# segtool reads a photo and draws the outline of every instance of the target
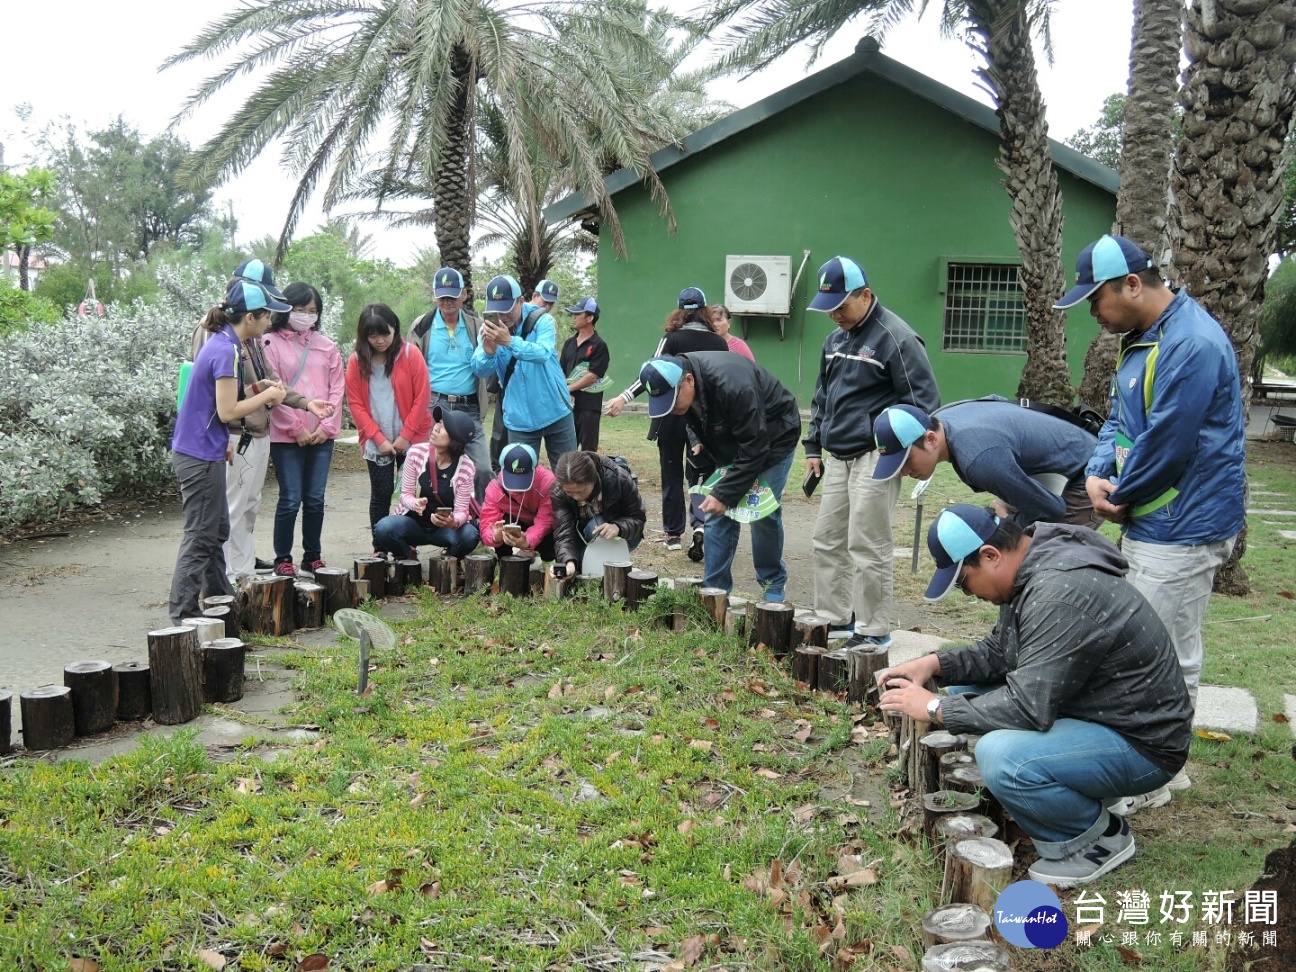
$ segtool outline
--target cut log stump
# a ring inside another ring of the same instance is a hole
[[[429,559],[428,566],[428,584],[439,596],[450,596],[456,593],[458,578],[458,559],[454,557],[443,556]]]
[[[464,559],[464,595],[471,595],[484,592],[489,593],[495,578],[496,562],[495,557],[490,554],[471,554]]]
[[[147,636],[149,653],[150,687],[154,721],[167,725],[189,722],[200,713],[203,699],[202,684],[202,659],[195,629],[187,625],[150,631]]]
[[[244,668],[246,648],[243,642],[237,639],[220,639],[203,646],[203,695],[205,701],[226,703],[237,701],[244,696]]]
[[[623,562],[605,562],[603,566],[603,596],[609,603],[620,604],[626,600],[629,574],[633,568],[633,564],[627,560]]]
[[[95,660],[70,663],[64,669],[64,685],[71,690],[75,735],[80,736],[90,735],[110,729],[116,720],[117,700],[117,682],[111,662]]]
[[[151,714],[152,708],[149,667],[147,663],[134,661],[116,663],[113,667],[117,679],[118,693],[116,719],[120,721],[142,720]]]
[[[985,940],[992,923],[990,915],[981,908],[971,904],[958,903],[943,905],[927,912],[921,919],[921,928],[925,948],[930,949],[935,945]]]
[[[878,701],[879,693],[876,681],[877,673],[889,667],[889,652],[888,648],[860,647],[849,650],[849,670],[848,701],[861,703]]]
[[[421,561],[414,559],[406,559],[395,562],[394,572],[406,594],[415,593],[423,584],[423,570]]]
[[[953,789],[946,785],[948,774],[958,768],[975,763],[975,757],[964,749],[945,753],[940,757],[938,767],[938,789]]]
[[[938,818],[935,824],[935,845],[943,855],[943,848],[949,844],[961,840],[979,837],[997,837],[999,833],[999,826],[989,818],[981,814],[968,812],[956,814],[944,815]]]
[[[794,681],[803,684],[813,690],[817,685],[820,658],[827,652],[825,648],[816,644],[804,644],[796,647],[793,654],[792,671]]]
[[[741,639],[746,637],[748,610],[746,606],[736,606],[731,604],[727,610],[725,620],[724,631],[727,636],[735,636]]]
[[[924,811],[923,816],[923,833],[931,840],[935,840],[937,827],[940,821],[946,817],[970,813],[978,809],[979,801],[974,795],[952,791],[936,790],[926,793],[921,797]]]
[[[356,578],[350,578],[349,583],[350,596],[349,599],[349,607],[356,608],[362,603],[371,596],[370,581],[366,579]]]
[[[327,567],[315,570],[315,582],[324,588],[325,608],[326,618],[341,610],[351,607],[351,580],[349,571],[343,568]],[[227,636],[238,637],[241,635],[232,633],[227,630]]]
[[[225,637],[224,624],[216,619],[204,616],[199,616],[182,619],[181,624],[196,628],[197,638],[200,645],[220,638]]]
[[[922,972],[1012,972],[1011,957],[1003,948],[989,942],[961,942],[934,946],[925,953],[922,962]]]
[[[755,616],[756,638],[758,644],[765,644],[775,657],[782,658],[790,654],[792,647],[792,630],[794,618],[793,607],[781,602],[761,601],[755,605]]]
[[[816,690],[837,694],[844,693],[848,690],[850,673],[850,652],[840,649],[826,652],[819,657]]]
[[[12,751],[13,746],[12,735],[12,692],[0,688],[0,754],[7,754]]]
[[[637,611],[647,599],[653,596],[657,590],[658,576],[656,572],[638,569],[629,571],[626,581],[626,610]]]
[[[75,739],[75,722],[71,692],[68,687],[50,684],[31,689],[20,694],[20,705],[24,746],[29,751],[51,750],[69,745]]]
[[[390,569],[390,562],[384,557],[371,557],[356,558],[354,562],[354,574],[356,579],[369,581],[368,593],[375,601],[380,600],[387,596],[387,580]]]
[[[325,620],[326,591],[322,584],[297,579],[294,584],[294,621],[296,629],[311,629],[323,627]],[[236,637],[227,633],[226,637]]]
[[[722,588],[709,588],[703,587],[698,589],[698,597],[706,612],[717,629],[723,630],[728,607],[728,595]]]
[[[237,613],[233,605],[230,605],[217,605],[204,608],[202,616],[207,619],[221,622],[222,637],[237,637],[241,634]]]
[[[817,646],[826,650],[830,625],[829,620],[813,614],[793,618],[793,625],[792,644],[794,649],[800,646]]]
[[[500,558],[499,567],[499,591],[503,594],[508,594],[516,598],[526,597],[530,595],[530,567],[532,562],[531,558],[513,555]]]
[[[947,847],[941,898],[942,904],[963,903],[976,905],[989,913],[993,913],[998,894],[1011,882],[1013,856],[1007,845],[997,839],[981,837],[957,841]]]
[[[964,750],[966,746],[966,738],[939,729],[922,736],[918,742],[919,747],[918,754],[919,776],[915,790],[915,795],[920,796],[941,789],[940,776],[940,758],[947,754]]]
[[[280,636],[291,633],[295,619],[295,609],[292,590],[293,578],[277,576],[257,576],[251,579],[246,589],[246,608],[242,614],[243,628],[252,633]]]

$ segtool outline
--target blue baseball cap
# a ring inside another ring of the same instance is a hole
[[[642,366],[639,377],[644,387],[649,392],[649,418],[658,418],[668,415],[674,407],[678,392],[678,387],[684,375],[683,362],[678,356],[665,356],[647,360]]]
[[[434,294],[435,298],[452,297],[456,298],[461,296],[464,290],[464,280],[459,271],[449,267],[442,267],[435,272],[433,280]]]
[[[566,308],[570,314],[587,313],[593,316],[597,319],[600,312],[598,304],[595,298],[591,297],[583,298],[575,304]]]
[[[487,286],[485,311],[491,313],[501,313],[510,311],[523,294],[520,285],[516,279],[507,275],[499,275],[491,279]]]
[[[849,257],[839,256],[828,261],[820,267],[818,275],[818,292],[808,305],[808,309],[827,313],[835,310],[843,304],[851,292],[867,285],[867,277],[862,267]]]
[[[689,287],[681,291],[678,300],[678,308],[684,310],[693,310],[705,307],[707,303],[705,293],[699,288],[693,287]]]
[[[228,314],[236,315],[263,310],[285,313],[292,310],[292,305],[285,301],[275,299],[263,285],[244,279],[234,279],[229,285],[222,305]]]
[[[875,441],[878,456],[873,473],[874,480],[890,480],[899,474],[908,457],[911,446],[923,436],[930,426],[930,415],[913,405],[901,404],[882,410],[873,426]]]
[[[1076,264],[1076,284],[1054,305],[1054,309],[1067,309],[1090,297],[1105,281],[1121,278],[1155,266],[1150,256],[1141,248],[1125,237],[1105,235],[1081,251]]]
[[[278,301],[286,302],[286,298],[276,286],[272,270],[269,266],[259,259],[254,258],[243,262],[234,269],[232,276],[236,278],[240,278],[253,281],[261,285],[271,297]]]
[[[943,510],[931,524],[928,534],[928,546],[937,568],[923,598],[930,602],[940,601],[955,586],[965,558],[979,550],[994,535],[1000,520],[984,508],[969,504],[956,504]]]
[[[520,443],[514,443],[505,447],[500,456],[500,473],[503,486],[508,492],[527,492],[532,486],[538,460],[534,449],[528,445]]]
[[[536,285],[535,291],[545,301],[551,306],[557,302],[559,298],[559,287],[555,282],[549,279],[543,279]]]

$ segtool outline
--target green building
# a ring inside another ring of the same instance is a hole
[[[1009,222],[1010,201],[995,163],[999,142],[993,110],[885,56],[866,37],[855,54],[687,137],[652,156],[679,227],[673,235],[647,189],[626,169],[608,177],[626,242],[627,256],[617,256],[606,219],[580,194],[555,203],[544,213],[550,223],[575,217],[599,226],[598,295],[602,313],[599,328],[611,348],[613,389],[625,388],[655,348],[681,288],[699,285],[712,303],[727,303],[735,313],[734,333],[745,335],[759,363],[773,371],[805,405],[812,396],[822,341],[833,325],[827,315],[805,311],[821,264],[839,253],[859,260],[877,297],[923,336],[945,401],[1015,391],[1025,357],[1026,332],[1017,274],[1020,260]],[[1065,204],[1064,264],[1070,272],[1080,249],[1112,227],[1118,181],[1116,172],[1054,141],[1052,151]],[[1083,306],[1068,321],[1068,351],[1075,382],[1096,327]]]

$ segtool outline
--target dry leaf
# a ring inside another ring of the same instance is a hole
[[[712,729],[719,728],[720,723],[716,719],[708,717],[703,719],[702,722],[703,727]]]
[[[782,778],[782,774],[768,768],[763,767],[757,770],[755,774],[771,780],[777,780]]]
[[[712,740],[689,739],[689,746],[692,748],[696,748],[705,751],[710,751],[713,745]]]
[[[385,880],[380,880],[375,882],[366,888],[367,893],[371,895],[380,895],[386,893],[389,889],[389,883]]]
[[[1290,591],[1278,591],[1278,596],[1291,600],[1292,599],[1296,599],[1296,594]]]
[[[681,952],[680,959],[684,964],[686,968],[695,964],[701,956],[705,943],[705,938],[701,935],[696,935],[684,940],[681,944]]]
[[[696,823],[691,819],[686,819],[677,825],[677,831],[682,835],[686,835],[696,827]]]
[[[82,958],[72,958],[69,962],[69,968],[70,972],[100,972],[100,966],[96,959]]]
[[[1290,722],[1289,718],[1284,713],[1275,713],[1272,718],[1274,723],[1282,724],[1286,724]]]
[[[259,792],[261,789],[261,784],[259,780],[252,778],[241,777],[237,779],[236,792],[244,794]]]
[[[913,960],[912,956],[908,949],[902,945],[891,945],[890,949],[893,955],[899,960],[908,964],[912,964]]]
[[[1117,945],[1117,951],[1128,964],[1137,965],[1141,964],[1143,956],[1138,952],[1123,946]]]
[[[815,804],[808,804],[800,807],[793,811],[793,818],[795,823],[799,825],[804,825],[813,819],[818,808]]]
[[[547,698],[552,700],[562,698],[563,692],[563,688],[561,680],[557,682],[556,681],[547,694]]]
[[[441,881],[436,881],[421,885],[418,890],[421,895],[429,899],[435,899],[439,896],[441,889]]]
[[[427,793],[419,793],[410,800],[408,806],[412,809],[416,809],[424,803],[427,799]]]
[[[807,727],[793,734],[793,738],[798,742],[805,743],[809,739],[812,734],[812,729]]]
[[[170,833],[173,828],[169,826],[158,826],[153,829],[153,833],[158,836],[164,836]]]
[[[844,889],[850,889],[874,885],[878,882],[878,875],[871,867],[850,874],[831,877],[827,880],[828,887],[835,890]]]
[[[217,972],[225,968],[227,960],[221,953],[208,950],[200,950],[197,957],[208,966]]]
[[[278,941],[266,946],[266,954],[277,957],[286,953],[289,947],[288,943],[284,941]]]
[[[659,938],[667,934],[668,930],[667,928],[659,926],[648,926],[643,929],[645,935],[650,938]]]
[[[610,685],[605,688],[604,693],[605,700],[610,700],[616,697],[617,693],[616,687]]]
[[[294,972],[321,972],[329,967],[329,958],[322,953],[317,952],[307,956],[300,961],[295,968]]]
[[[1197,729],[1195,733],[1197,737],[1205,740],[1221,742],[1227,741],[1231,741],[1231,737],[1226,733],[1203,729]]]
[[[370,682],[363,691],[358,694],[358,698],[368,698],[372,696],[374,691],[374,684]]]

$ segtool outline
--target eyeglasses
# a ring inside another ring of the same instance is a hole
[[[967,586],[969,565],[961,561],[958,574],[955,581],[955,586],[965,595],[971,596]]]

